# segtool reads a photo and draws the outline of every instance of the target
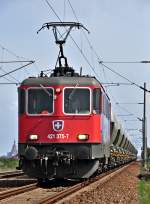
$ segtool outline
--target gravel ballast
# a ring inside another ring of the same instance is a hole
[[[126,204],[137,204],[139,203],[138,192],[138,176],[140,169],[140,164],[138,163],[134,163],[118,174],[103,184],[101,184],[95,188],[91,188],[90,185],[87,191],[78,194],[74,197],[70,196],[70,200],[64,200],[63,202],[59,202],[59,203],[68,204],[92,204],[90,203],[97,204],[111,204],[115,203]]]

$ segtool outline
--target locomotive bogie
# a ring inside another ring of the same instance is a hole
[[[88,178],[92,176],[97,170],[99,166],[99,161],[97,160],[76,160],[71,162],[70,165],[66,164],[60,164],[62,165],[53,162],[49,160],[41,159],[43,160],[32,160],[34,161],[27,160],[23,160],[22,164],[22,168],[25,173],[31,177],[37,178],[37,179],[41,178],[46,179],[53,179],[51,178],[60,179],[79,179]]]

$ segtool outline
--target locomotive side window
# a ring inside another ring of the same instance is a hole
[[[71,114],[86,114],[84,115],[90,114],[90,90],[86,88],[65,88],[64,91],[64,113]]]
[[[18,110],[19,114],[23,114],[25,111],[25,90],[23,89],[18,89],[18,105],[19,103],[18,107],[19,109]]]
[[[49,114],[53,113],[53,89],[49,88],[45,88],[41,89],[39,88],[35,88],[33,89],[29,89],[28,92],[28,113],[31,114]]]
[[[110,104],[107,98],[106,97],[105,95],[103,98],[103,111],[107,118],[110,118]]]
[[[101,111],[101,90],[97,88],[93,90],[93,109],[98,115]]]

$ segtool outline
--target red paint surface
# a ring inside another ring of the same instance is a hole
[[[100,143],[102,142],[101,127],[100,115],[93,114],[81,116],[82,115],[64,115],[63,111],[62,110],[62,98],[63,92],[61,91],[61,92],[56,94],[56,98],[54,101],[54,109],[55,111],[53,115],[49,116],[45,115],[39,116],[30,116],[26,114],[26,113],[19,116],[19,143],[33,142],[32,143],[34,142],[33,141],[29,140],[29,135],[38,135],[39,139],[36,141],[34,141],[36,143],[75,143],[79,142],[90,143]],[[52,124],[53,120],[63,120],[64,122],[64,127],[62,131],[54,131]],[[79,141],[76,137],[80,134],[88,134],[90,138],[86,141]],[[61,86],[54,86],[53,89],[60,88],[64,88]],[[22,86],[21,88],[22,88],[26,89],[30,87]],[[53,134],[54,138],[49,137],[50,134]],[[90,87],[88,88],[92,88],[94,87]]]
[[[77,138],[78,134],[88,134],[90,139],[85,142],[101,142],[100,127],[100,117],[96,115],[92,116],[67,116],[69,117],[63,116],[58,117],[54,116],[46,116],[34,117],[23,115],[25,116],[20,117],[19,132],[19,141],[20,143],[24,143],[28,141],[29,135],[34,135],[34,134],[39,136],[39,140],[38,140],[34,142],[40,143],[38,142],[43,143],[61,142],[70,143],[79,142]],[[53,128],[52,124],[53,120],[63,120],[64,122],[64,127],[62,131],[54,131]],[[53,136],[56,137],[52,139],[48,138],[49,133],[50,134],[54,134],[57,136]],[[62,135],[59,134],[64,134],[64,136]]]

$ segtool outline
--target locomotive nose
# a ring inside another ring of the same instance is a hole
[[[38,154],[38,150],[34,147],[30,146],[32,147],[27,147],[25,151],[25,158],[29,160],[33,160],[37,158]]]

